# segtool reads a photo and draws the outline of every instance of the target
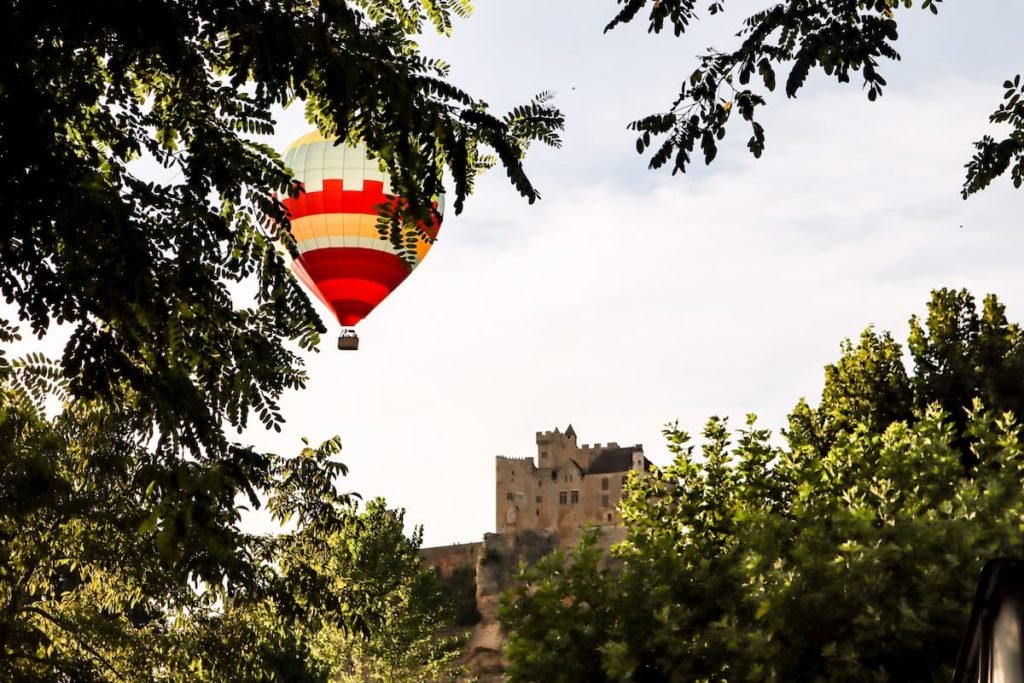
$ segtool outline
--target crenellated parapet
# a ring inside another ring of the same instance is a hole
[[[520,533],[530,530],[542,530],[556,533],[560,539],[574,539],[580,530],[588,526],[614,527],[622,523],[617,510],[623,488],[632,469],[647,473],[653,467],[644,455],[642,446],[622,447],[615,442],[578,445],[576,432],[571,425],[563,432],[558,429],[536,432],[537,458],[512,458],[503,455],[496,458],[496,531],[503,533]]]

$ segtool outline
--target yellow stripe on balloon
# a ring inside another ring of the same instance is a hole
[[[418,243],[416,248],[417,258],[417,264],[422,261],[425,256],[432,246],[432,243],[429,243],[421,239]]]
[[[359,238],[336,236],[313,238],[295,242],[299,253],[305,253],[319,249],[330,248],[360,248],[383,252],[398,256],[396,252],[388,240],[382,240],[378,237],[363,237]]]
[[[390,253],[396,253],[388,240],[382,240],[377,229],[377,217],[364,214],[327,213],[301,217],[291,221],[291,230],[301,254],[313,249],[332,247],[356,247],[373,249]],[[433,244],[419,238],[416,249],[417,261],[421,261]]]
[[[315,238],[334,236],[341,237],[371,237],[376,239],[380,236],[376,228],[378,216],[363,214],[323,213],[299,218],[291,220],[291,231],[294,238],[299,241]]]

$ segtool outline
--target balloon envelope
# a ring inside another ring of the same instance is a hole
[[[412,262],[405,261],[389,240],[382,238],[376,227],[381,205],[398,201],[391,187],[389,175],[380,170],[377,160],[368,158],[365,145],[350,146],[326,139],[316,131],[297,139],[285,153],[284,160],[305,190],[297,197],[282,200],[290,214],[291,230],[300,256],[290,264],[299,279],[330,308],[342,326],[353,327],[400,285],[426,254],[432,244],[418,237]],[[433,237],[440,228],[441,211],[439,207],[437,221],[425,231]]]

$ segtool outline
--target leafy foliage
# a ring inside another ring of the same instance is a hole
[[[696,453],[687,435],[672,427],[666,432],[677,458],[653,478],[636,480],[622,509],[630,535],[613,553],[622,564],[618,570],[601,569],[589,558],[596,550],[584,544],[568,561],[554,556],[526,573],[503,612],[511,681],[584,680],[561,674],[586,665],[591,681],[728,680],[732,681],[865,680],[922,681],[948,679],[978,571],[987,557],[1021,552],[1024,544],[1019,522],[1023,515],[1021,427],[1011,416],[1000,418],[979,408],[969,423],[989,464],[976,478],[961,477],[960,454],[952,445],[954,432],[936,408],[910,427],[897,422],[880,435],[861,430],[840,440],[824,459],[805,450],[789,451],[772,448],[768,432],[749,425],[733,437],[722,419],[709,421],[702,450]]]
[[[974,397],[980,397],[984,403],[999,412],[1010,411],[1017,415],[1024,415],[1024,341],[1020,325],[1007,320],[1004,307],[993,294],[985,296],[980,312],[969,292],[943,289],[934,292],[928,306],[927,318],[923,321],[914,316],[911,320],[908,349],[915,365],[914,380],[915,404],[920,409],[936,401],[947,411],[958,427],[966,422],[966,410]]]
[[[765,147],[765,131],[757,119],[758,109],[767,103],[766,95],[776,90],[777,73],[785,72],[784,90],[788,98],[796,97],[812,72],[819,70],[840,83],[849,83],[856,73],[869,100],[873,101],[882,95],[888,83],[880,71],[883,61],[899,60],[897,12],[912,9],[914,0],[784,0],[746,17],[738,33],[739,45],[730,50],[710,49],[698,58],[698,64],[667,110],[631,122],[630,129],[638,131],[637,152],[652,151],[649,163],[651,170],[668,165],[674,173],[686,171],[698,142],[706,165],[711,163],[735,113],[751,128],[747,146],[753,157],[760,157]],[[1015,188],[1020,186],[1024,171],[1024,111],[1020,102],[1020,76],[1003,84],[1007,91],[1003,103],[990,119],[994,123],[1009,123],[1012,129],[1008,137],[998,142],[988,135],[975,144],[977,152],[968,165],[962,196],[970,196],[1010,169]],[[636,20],[648,6],[648,32],[659,33],[669,28],[680,37],[700,15],[696,0],[617,0],[621,8],[604,30]],[[725,1],[711,1],[706,9],[710,16],[725,11]],[[939,0],[921,0],[919,7],[937,15]]]
[[[837,363],[826,366],[824,387],[819,405],[814,410],[801,398],[790,417],[790,428],[787,434],[794,445],[813,446],[820,453],[825,454],[840,434],[860,428],[875,432],[882,431],[892,422],[913,419],[914,400],[912,387],[903,364],[902,349],[889,334],[879,334],[869,327],[862,334],[856,347],[847,339],[841,345],[842,356]]]
[[[1024,552],[1024,496],[1020,484],[1024,471],[1021,422],[1005,403],[1021,395],[999,394],[977,377],[993,377],[1015,357],[1019,332],[1006,322],[996,298],[988,297],[981,317],[966,292],[934,292],[927,324],[912,320],[912,348],[917,372],[909,378],[900,361],[901,351],[889,335],[867,330],[858,344],[844,343],[842,360],[828,368],[821,406],[814,410],[802,402],[792,419],[787,445],[780,445],[748,415],[746,426],[733,432],[725,419],[709,419],[699,446],[673,424],[664,430],[674,462],[650,476],[631,479],[621,510],[628,538],[612,550],[612,565],[602,566],[592,537],[568,555],[553,555],[524,573],[502,609],[512,681],[575,680],[561,673],[589,665],[586,681],[728,680],[733,681],[923,681],[948,679],[969,607],[976,575],[987,558]],[[957,383],[944,383],[957,358],[985,358]],[[978,396],[1004,398],[1000,411],[986,409]],[[974,397],[967,411],[961,410],[960,390],[970,386]],[[942,408],[946,398],[963,414],[955,419]]]
[[[383,603],[356,586],[346,600],[365,599],[360,609],[329,592],[338,586],[283,575],[277,569],[290,542],[323,543],[349,528],[353,501],[336,490],[338,440],[306,449],[295,459],[263,453],[228,436],[256,419],[265,428],[281,430],[280,396],[307,381],[300,353],[315,348],[324,329],[309,301],[278,255],[274,244],[289,242],[283,206],[275,197],[298,190],[276,151],[253,138],[274,132],[273,109],[302,100],[309,119],[326,134],[363,141],[388,169],[404,202],[394,218],[404,226],[427,219],[446,174],[453,182],[456,213],[493,152],[529,202],[540,197],[521,165],[531,140],[557,145],[563,117],[545,95],[503,117],[447,80],[447,66],[420,53],[415,40],[425,27],[449,33],[452,17],[469,13],[467,0],[355,0],[77,2],[9,0],[0,29],[0,171],[7,183],[0,205],[8,226],[0,246],[0,293],[34,335],[43,336],[55,323],[70,326],[71,338],[56,365],[36,355],[12,363],[0,351],[0,430],[5,431],[0,488],[0,666],[5,680],[257,680],[321,676],[310,633],[295,627],[310,619],[363,634]],[[295,535],[272,542],[240,530],[240,501],[255,507],[266,499],[275,518],[296,523]],[[165,178],[140,178],[138,161],[156,161]],[[0,344],[16,339],[14,326],[1,321]],[[317,610],[328,603],[346,607],[328,615]],[[51,419],[46,412],[53,402],[64,406]]]
[[[297,458],[266,457],[271,475],[257,493],[267,497],[277,520],[293,519],[294,531],[270,538],[238,531],[239,511],[226,473],[183,461],[170,480],[151,479],[155,456],[125,416],[101,401],[71,400],[51,419],[21,386],[31,385],[34,366],[10,363],[0,397],[0,680],[111,681],[337,680],[350,661],[369,661],[398,675],[447,671],[458,643],[430,638],[449,612],[432,572],[417,561],[420,533],[404,537],[401,513],[389,513],[382,501],[374,501],[360,514],[351,495],[337,493],[335,479],[345,468],[337,461],[338,441],[304,449]],[[180,506],[167,510],[163,486],[176,486]],[[234,530],[226,543],[222,529]]]
[[[1024,178],[1024,103],[1022,99],[1024,88],[1019,74],[1003,83],[1005,90],[1003,101],[989,119],[992,124],[1009,124],[1010,132],[1006,137],[998,141],[988,135],[975,143],[976,153],[967,166],[967,177],[962,190],[964,198],[985,188],[995,179],[1009,170],[1011,179],[1015,188],[1020,188]]]
[[[333,584],[327,592],[340,597],[336,604],[321,606],[328,613],[334,610],[353,612],[353,621],[363,632],[339,627],[328,620],[315,637],[318,658],[332,663],[332,680],[341,683],[427,681],[450,680],[460,671],[455,661],[461,653],[462,638],[439,635],[454,617],[454,609],[434,571],[422,563],[417,553],[422,541],[422,529],[416,529],[411,537],[404,536],[404,512],[389,510],[383,500],[370,501],[362,515],[352,519],[344,532],[332,536],[324,547],[315,539],[302,539],[288,548],[285,574],[313,570],[318,577]]]
[[[932,293],[926,318],[911,317],[907,352],[913,364],[913,375],[909,375],[903,365],[904,350],[888,333],[880,334],[870,328],[864,331],[856,347],[848,340],[841,345],[842,356],[838,362],[826,367],[824,387],[818,407],[813,409],[802,399],[791,414],[787,436],[794,447],[810,446],[824,456],[840,435],[860,428],[879,434],[895,421],[912,422],[933,403],[942,408],[953,425],[957,445],[961,448],[967,466],[973,462],[966,425],[971,404],[977,398],[998,413],[1024,414],[1024,337],[1018,324],[1007,321],[1004,307],[993,294],[985,297],[980,312],[972,295],[966,290],[939,289]]]
[[[323,328],[303,292],[276,255],[274,244],[288,228],[276,193],[297,191],[276,152],[250,137],[273,131],[272,108],[304,99],[310,119],[328,134],[361,139],[391,172],[394,185],[406,200],[406,221],[428,216],[446,170],[455,180],[455,211],[460,211],[488,147],[495,150],[517,187],[531,202],[539,196],[522,170],[523,153],[532,138],[557,145],[562,114],[538,99],[504,119],[488,114],[486,105],[445,81],[446,66],[420,54],[413,39],[426,22],[447,32],[450,13],[466,14],[465,1],[369,0],[353,4],[338,0],[290,0],[286,2],[131,2],[68,4],[53,2],[11,2],[0,37],[0,170],[9,183],[0,203],[9,228],[0,246],[0,292],[38,336],[56,321],[74,328],[60,364],[73,396],[116,403],[130,397],[164,464],[184,457],[230,470],[242,492],[263,475],[258,458],[229,442],[222,428],[243,429],[253,415],[267,428],[280,429],[279,395],[307,381],[295,346],[313,349]],[[137,178],[132,162],[147,156],[167,169],[168,181],[155,182]],[[239,291],[252,295],[247,306],[235,305]]]
[[[565,551],[557,550],[541,559],[535,566],[524,569],[518,585],[510,596],[505,596],[498,616],[509,634],[506,650],[509,667],[505,673],[511,681],[550,681],[554,683],[605,680],[599,652],[614,622],[613,612],[618,605],[618,592],[613,578],[600,568],[602,552],[596,546],[597,532],[588,532],[568,560]]]

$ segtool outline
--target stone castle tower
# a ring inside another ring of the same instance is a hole
[[[434,567],[442,579],[452,582],[467,574],[472,578],[477,618],[475,622],[459,624],[473,629],[461,660],[476,682],[502,681],[506,663],[503,652],[505,637],[497,618],[501,595],[509,587],[519,563],[532,564],[556,548],[572,547],[586,527],[599,526],[603,532],[598,546],[606,549],[626,536],[616,507],[621,499],[623,486],[629,476],[646,476],[655,468],[644,455],[642,445],[622,447],[615,443],[578,446],[575,430],[570,425],[564,433],[557,430],[536,433],[537,458],[496,457],[496,533],[486,533],[482,542],[420,549],[420,555],[427,564]]]
[[[510,458],[499,455],[496,459],[496,532],[516,534],[528,530],[555,532],[560,547],[572,546],[586,527],[595,525],[603,528],[605,538],[614,542],[621,534],[621,519],[617,511],[623,487],[631,471],[643,477],[654,467],[644,455],[642,445],[621,447],[617,443],[578,445],[575,431],[571,425],[563,433],[557,430],[536,433],[537,458]]]

